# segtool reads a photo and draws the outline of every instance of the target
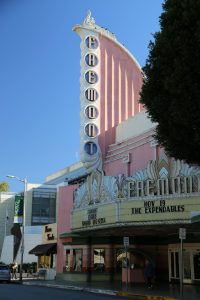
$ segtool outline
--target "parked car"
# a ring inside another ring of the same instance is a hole
[[[11,280],[11,274],[9,266],[1,264],[0,267],[0,281],[7,281],[9,283]]]

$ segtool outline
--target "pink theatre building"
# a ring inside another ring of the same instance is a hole
[[[158,146],[153,137],[155,126],[146,115],[145,110],[138,101],[142,83],[142,71],[137,61],[125,47],[118,42],[114,34],[96,24],[89,11],[82,25],[74,26],[73,31],[79,35],[81,41],[80,100],[80,156],[81,162],[66,169],[62,172],[62,177],[65,184],[59,188],[58,199],[58,216],[57,221],[58,235],[56,272],[58,278],[82,281],[90,280],[95,281],[126,281],[128,271],[128,281],[138,283],[144,282],[144,269],[148,259],[155,267],[156,280],[179,281],[182,271],[184,282],[191,283],[200,282],[200,232],[199,228],[200,202],[200,169],[188,165],[181,161],[167,157],[163,149]],[[61,174],[48,177],[55,182]]]

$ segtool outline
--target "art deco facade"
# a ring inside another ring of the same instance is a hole
[[[139,103],[139,94],[142,84],[143,75],[140,67],[135,59],[124,46],[119,43],[114,35],[107,30],[97,25],[89,12],[82,25],[77,25],[72,29],[81,37],[81,53],[80,96],[81,106],[80,147],[81,161],[79,165],[75,166],[73,172],[66,173],[66,186],[59,187],[58,210],[57,278],[64,278],[68,280],[125,280],[123,264],[125,253],[123,241],[125,236],[129,238],[128,256],[129,264],[129,280],[133,282],[144,282],[144,267],[146,259],[151,260],[156,269],[156,276],[158,280],[175,281],[180,279],[181,255],[179,229],[184,228],[181,232],[186,233],[183,250],[184,274],[184,281],[190,283],[200,281],[200,241],[198,217],[200,210],[200,168],[192,167],[180,161],[167,157],[163,149],[153,140],[154,126],[146,116],[145,110]]]

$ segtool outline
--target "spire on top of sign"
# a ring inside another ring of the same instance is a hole
[[[95,21],[93,17],[91,17],[91,11],[89,10],[88,9],[86,17],[83,22],[83,24],[86,24],[91,26],[92,24],[92,27],[95,23]]]
[[[87,10],[87,14],[82,24],[83,27],[86,28],[94,30],[101,34],[106,36],[114,40],[116,40],[116,38],[114,34],[112,33],[106,28],[98,26],[95,22],[95,20],[91,15],[91,11],[89,10]],[[77,24],[76,26],[75,25],[73,29],[75,32],[76,27],[77,28]],[[79,24],[78,26],[80,26]]]

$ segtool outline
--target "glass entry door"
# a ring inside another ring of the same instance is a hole
[[[184,251],[183,254],[183,281],[186,283],[191,283],[192,278],[191,277],[191,267],[190,252]]]
[[[169,280],[179,280],[180,278],[180,251],[176,250],[172,250],[174,251],[170,251],[169,260]],[[192,279],[191,276],[191,267],[190,252],[184,251],[183,254],[183,281],[186,283],[190,283]]]
[[[197,248],[193,247],[192,249],[191,245],[189,248],[184,247],[183,254],[183,282],[186,283],[199,283],[200,281],[200,246]],[[177,244],[170,247],[169,248],[168,252],[169,270],[169,281],[179,281],[180,277],[180,248],[178,244]]]
[[[170,251],[169,262],[169,272],[170,282],[171,280],[172,279],[179,279],[179,252],[177,251],[172,251],[171,253]]]

